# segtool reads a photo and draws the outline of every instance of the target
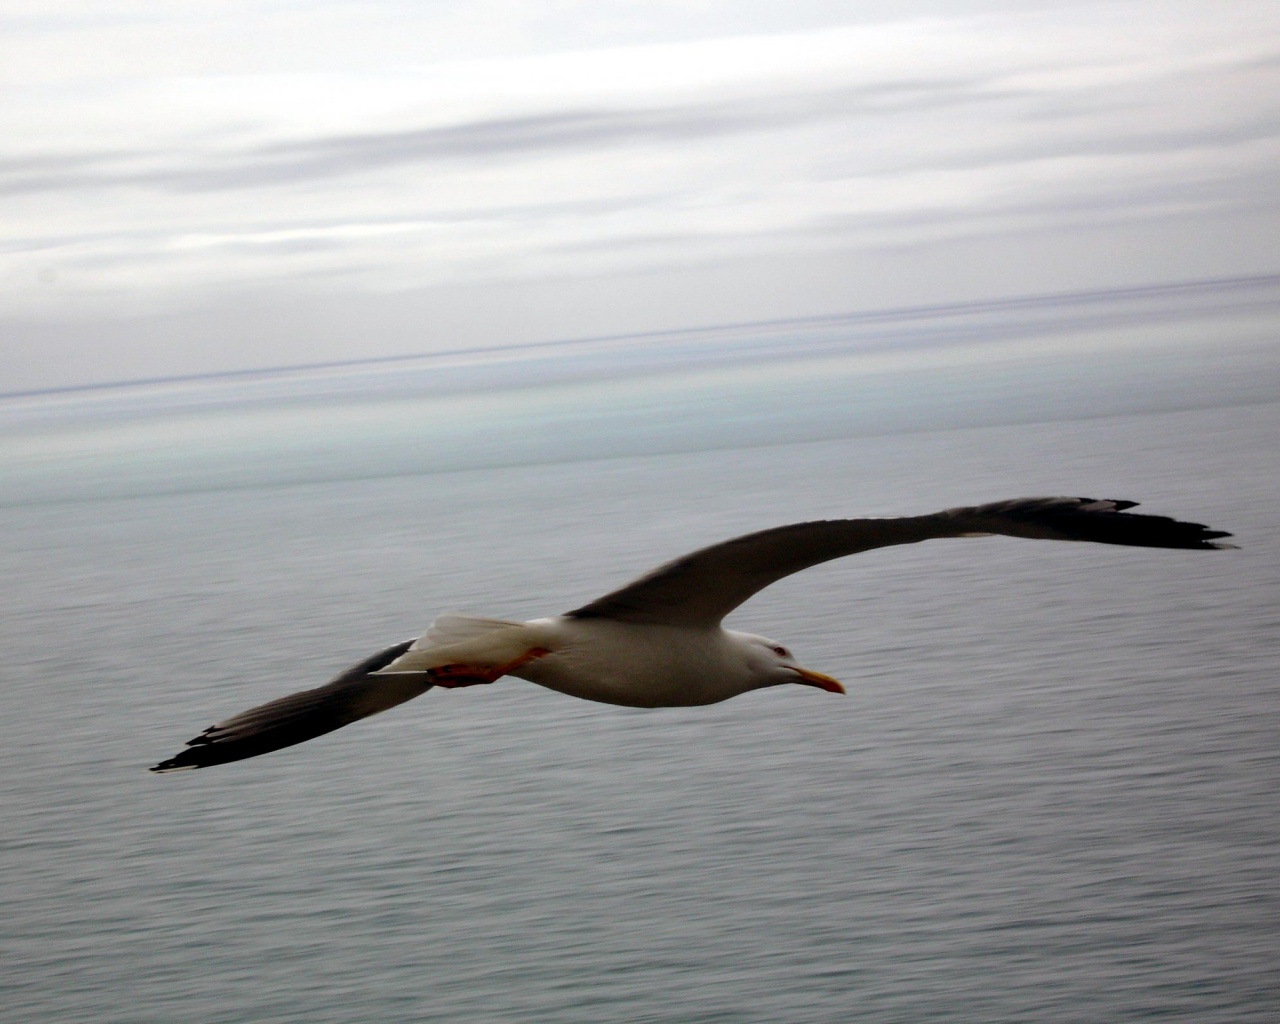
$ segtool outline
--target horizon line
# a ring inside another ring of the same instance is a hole
[[[837,313],[730,322],[697,327],[673,328],[440,350],[436,351],[340,359],[127,379],[0,392],[0,401],[160,385],[245,378],[281,376],[319,370],[370,366],[472,355],[535,352],[541,349],[583,346],[597,343],[710,334],[797,324],[873,323],[887,320],[945,316],[973,312],[1011,309],[1050,302],[1061,303],[1124,297],[1133,298],[1180,292],[1217,292],[1280,285],[1280,273],[1197,279],[1144,285],[1025,294],[989,299],[895,307]]]

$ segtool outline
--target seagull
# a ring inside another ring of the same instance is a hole
[[[453,688],[489,684],[509,674],[574,697],[623,706],[647,708],[710,705],[753,690],[784,684],[799,684],[842,695],[846,691],[836,679],[801,666],[784,645],[764,637],[722,628],[725,616],[769,584],[813,565],[867,550],[934,539],[998,535],[1175,549],[1225,549],[1235,545],[1215,542],[1231,534],[1161,516],[1127,513],[1137,502],[1073,497],[1019,498],[916,516],[802,522],[744,535],[686,554],[583,606],[558,616],[521,622],[449,614],[438,617],[422,637],[398,642],[347,668],[327,684],[254,707],[206,729],[175,756],[150,769],[162,773],[206,767],[248,758],[306,741],[408,701],[434,687]]]

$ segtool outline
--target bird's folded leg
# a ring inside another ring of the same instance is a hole
[[[448,664],[428,670],[428,674],[436,686],[443,688],[458,688],[475,685],[491,683],[529,662],[550,653],[546,648],[533,647],[514,660],[498,666],[480,666],[460,664]]]

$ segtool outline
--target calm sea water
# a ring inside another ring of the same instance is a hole
[[[1280,404],[1260,404],[602,459],[270,486],[250,481],[161,494],[163,479],[114,499],[67,493],[0,507],[4,716],[0,717],[0,1020],[93,1022],[608,1021],[693,1022],[1275,1020],[1280,1014]],[[144,770],[209,723],[250,704],[308,685],[449,609],[529,618],[573,607],[673,554],[740,532],[804,518],[910,512],[1037,492],[1123,497],[1237,533],[1240,552],[1166,552],[978,538],[869,553],[784,580],[738,611],[730,624],[774,636],[849,686],[845,699],[802,688],[759,692],[711,708],[640,711],[580,703],[517,680],[425,698],[317,741],[242,764],[166,777]]]

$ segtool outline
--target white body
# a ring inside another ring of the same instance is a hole
[[[753,635],[716,628],[643,625],[606,619],[575,619],[559,616],[518,623],[505,623],[448,616],[448,631],[435,628],[384,671],[388,673],[423,671],[451,664],[494,666],[513,661],[532,648],[549,652],[510,670],[510,674],[577,698],[632,707],[698,706],[719,702],[755,688],[785,681],[798,681],[792,672],[776,678],[763,670],[780,662],[770,641]],[[475,635],[459,641],[454,630],[472,622]]]

